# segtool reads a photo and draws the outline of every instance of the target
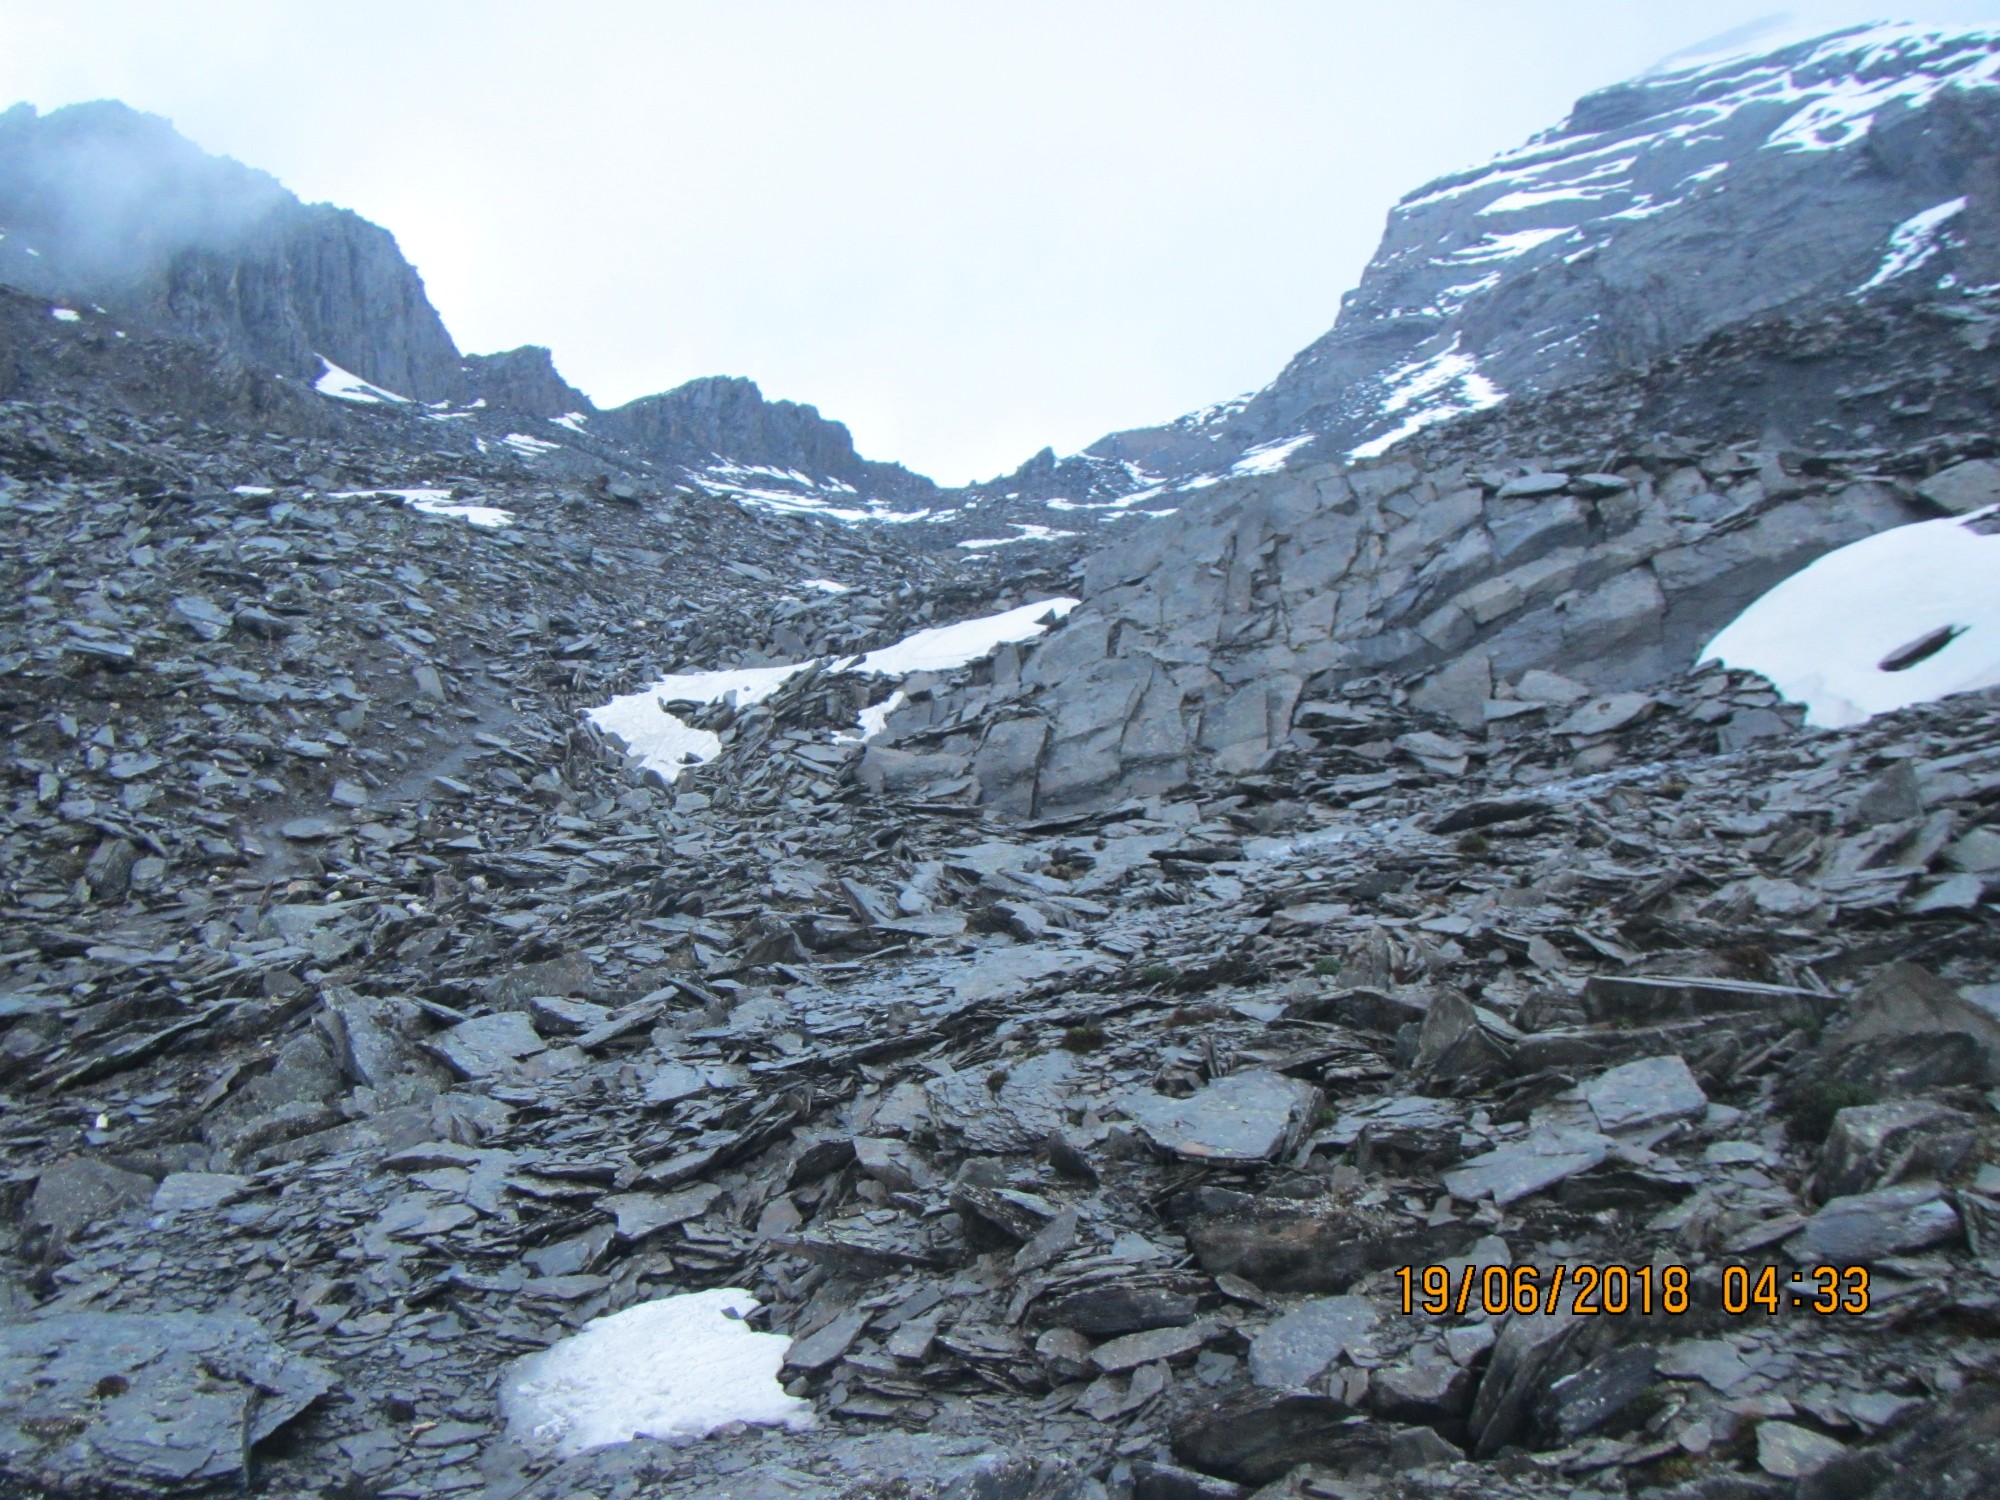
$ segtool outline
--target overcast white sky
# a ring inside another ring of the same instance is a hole
[[[739,374],[850,424],[862,451],[956,483],[1009,470],[1046,442],[1067,453],[1109,430],[1150,423],[1267,383],[1289,356],[1328,328],[1397,198],[1436,174],[1476,162],[1561,119],[1575,96],[1642,70],[1673,51],[1781,10],[1772,0],[1018,0],[345,0],[337,6],[286,0],[0,0],[0,105],[114,97],[168,117],[200,145],[272,172],[303,197],[351,207],[393,230],[462,349],[549,344],[564,375],[604,406],[713,373]],[[1799,1],[1789,29],[1824,30],[1881,16],[1881,4]],[[2000,0],[1921,0],[1897,19],[2000,24]]]

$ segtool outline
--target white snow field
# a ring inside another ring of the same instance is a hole
[[[360,404],[376,405],[385,403],[410,404],[408,398],[372,384],[361,377],[336,365],[322,355],[317,355],[325,369],[313,386],[320,394]]]
[[[1042,620],[1053,613],[1058,619],[1066,616],[1079,601],[1063,598],[1035,602],[998,614],[919,631],[893,645],[871,652],[844,668],[885,676],[904,676],[914,672],[951,670],[980,659],[1004,643],[1033,639],[1045,630]]]
[[[1917,523],[1873,535],[1824,556],[1768,591],[1711,641],[1701,657],[1767,676],[1784,697],[1808,707],[1807,723],[1830,728],[1851,726],[1883,712],[2000,684],[2000,536],[1979,529],[2000,520],[2000,506],[1967,515]]]
[[[499,507],[454,502],[450,490],[427,488],[403,488],[399,489],[331,492],[330,498],[341,499],[371,498],[383,494],[396,496],[412,509],[427,515],[464,520],[474,526],[497,528],[512,525],[515,519],[512,512]]]
[[[746,1290],[725,1288],[669,1296],[589,1321],[579,1333],[515,1364],[502,1387],[501,1403],[512,1437],[524,1447],[565,1457],[642,1437],[685,1440],[699,1438],[730,1422],[801,1429],[814,1425],[812,1403],[786,1395],[777,1378],[792,1340],[783,1335],[754,1332],[741,1319],[759,1305]]]
[[[588,712],[586,718],[600,730],[618,739],[643,765],[671,781],[689,764],[712,759],[721,749],[720,739],[714,732],[695,728],[661,706],[663,702],[715,703],[731,697],[738,708],[747,707],[771,695],[809,662],[670,675],[637,692],[616,697]],[[1079,601],[1059,597],[1026,605],[995,615],[922,630],[887,648],[832,663],[832,669],[901,678],[918,671],[944,671],[971,664],[1004,643],[1029,640],[1043,633],[1047,616],[1064,617]],[[837,737],[848,742],[880,733],[894,704],[884,703],[862,711],[857,733]]]

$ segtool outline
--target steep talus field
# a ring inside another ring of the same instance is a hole
[[[1943,1500],[2000,1493],[2000,586],[1999,278],[1989,269],[1993,37],[1883,27],[1617,86],[1520,151],[1413,193],[1334,329],[1262,392],[959,492],[859,455],[844,425],[720,375],[599,412],[540,347],[462,356],[390,236],[110,103],[0,118],[0,1494],[31,1500],[1497,1500]]]

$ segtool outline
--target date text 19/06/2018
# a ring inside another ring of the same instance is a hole
[[[1394,1270],[1404,1314],[1459,1315],[1480,1311],[1490,1316],[1566,1312],[1583,1315],[1686,1314],[1697,1296],[1716,1296],[1722,1312],[1738,1316],[1794,1310],[1824,1314],[1865,1314],[1869,1309],[1869,1273],[1865,1267],[1826,1265],[1785,1270],[1775,1266],[1726,1265],[1718,1285],[1698,1286],[1689,1266],[1562,1264],[1545,1269],[1529,1265],[1404,1266]]]

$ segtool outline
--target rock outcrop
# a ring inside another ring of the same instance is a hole
[[[1128,521],[1082,565],[1081,608],[1023,659],[1010,682],[946,688],[890,717],[887,744],[906,734],[966,758],[989,804],[1017,816],[1054,816],[1163,790],[1203,760],[1243,773],[1311,737],[1325,694],[1355,677],[1388,672],[1462,732],[1484,733],[1527,672],[1557,671],[1602,694],[1642,688],[1686,670],[1709,639],[1766,589],[1828,551],[1887,528],[1967,506],[1994,446],[1979,426],[1992,416],[1994,299],[1952,292],[1740,325],[1638,372],[1610,376],[1450,425],[1377,460],[1302,464],[1209,485],[1167,518]],[[1757,435],[1790,429],[1842,446],[1815,450]],[[1847,447],[1863,437],[1894,439],[1896,447]]]
[[[1724,328],[1769,311],[1920,283],[1976,286],[2000,278],[1991,220],[2000,203],[1991,166],[2000,138],[2000,91],[1992,83],[2000,33],[1866,26],[1762,55],[1645,76],[1585,96],[1563,123],[1484,165],[1425,184],[1393,207],[1380,247],[1326,335],[1298,354],[1267,388],[1160,426],[1111,434],[1067,460],[1040,454],[1016,473],[973,488],[967,500],[1012,512],[1044,504],[1172,507],[1213,477],[1299,459],[1377,453],[1438,422],[1648,362]]]
[[[594,433],[620,442],[646,457],[694,466],[754,465],[777,471],[795,470],[812,479],[836,481],[892,498],[927,498],[936,492],[932,482],[895,464],[871,463],[858,455],[846,425],[823,418],[814,406],[765,399],[755,383],[746,378],[717,376],[695,380],[661,394],[644,397],[605,413],[594,424]]]
[[[266,174],[202,152],[163,120],[106,100],[40,114],[21,104],[0,117],[0,279],[55,297],[98,303],[300,379],[317,379],[322,356],[383,386],[426,401],[457,396],[462,384],[459,353],[390,232],[344,209],[303,203]]]
[[[595,409],[589,398],[565,381],[555,368],[551,351],[543,346],[524,346],[490,355],[467,355],[464,360],[464,388],[467,401],[483,400],[497,409],[549,421],[572,414],[590,415]]]

